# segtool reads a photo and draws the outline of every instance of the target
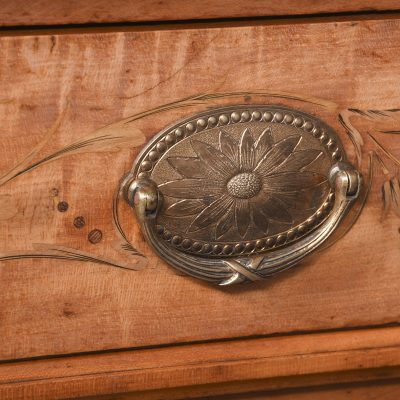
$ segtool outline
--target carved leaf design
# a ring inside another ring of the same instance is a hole
[[[400,217],[400,189],[399,180],[397,176],[386,180],[385,181],[382,186],[382,194],[383,202],[384,206],[382,214],[382,221],[386,218],[391,208],[395,212],[398,217]]]
[[[390,181],[391,186],[392,202],[393,208],[398,217],[400,217],[400,189],[399,180],[397,176],[396,177],[392,177]]]
[[[392,200],[390,184],[390,180],[387,180],[383,183],[382,188],[382,195],[384,207],[382,214],[382,220],[384,220],[387,216],[390,210],[390,208]]]

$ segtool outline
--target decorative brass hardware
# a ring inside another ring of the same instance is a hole
[[[293,266],[325,242],[342,220],[359,193],[361,182],[359,174],[346,160],[346,155],[339,139],[332,129],[318,119],[302,112],[280,107],[279,106],[236,106],[212,110],[183,120],[159,133],[140,154],[131,172],[124,180],[123,187],[126,200],[134,208],[146,239],[157,253],[172,266],[192,276],[221,285],[264,279]]]

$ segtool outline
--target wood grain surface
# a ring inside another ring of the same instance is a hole
[[[107,399],[130,399],[157,400],[187,399],[210,395],[241,393],[253,391],[309,387],[325,384],[356,382],[368,380],[380,381],[393,380],[400,377],[400,328],[385,328],[353,331],[231,341],[141,350],[8,363],[0,366],[0,397],[5,400],[32,399],[52,399],[90,396],[97,400],[101,395],[114,394]]]
[[[0,172],[6,174],[23,159],[33,163],[63,149],[60,158],[18,176],[0,187],[0,194],[4,208],[0,232],[1,254],[36,254],[46,248],[77,249],[80,261],[40,258],[3,261],[0,265],[0,336],[4,345],[0,347],[1,360],[50,355],[291,332],[397,324],[400,316],[399,222],[393,200],[383,221],[381,188],[386,179],[396,176],[396,164],[367,136],[368,131],[395,157],[400,157],[400,136],[380,131],[398,129],[397,119],[376,113],[374,118],[353,112],[355,121],[365,142],[362,148],[362,172],[367,176],[368,151],[375,149],[390,170],[387,177],[378,161],[374,165],[374,180],[369,198],[360,218],[345,238],[296,269],[263,283],[228,289],[219,289],[176,274],[155,256],[144,242],[130,210],[123,203],[120,208],[121,222],[129,240],[148,259],[147,267],[138,272],[88,261],[88,254],[125,264],[139,259],[116,249],[119,239],[112,222],[113,195],[121,178],[129,169],[143,142],[179,117],[221,102],[207,103],[150,116],[128,127],[125,145],[82,147],[82,138],[97,137],[100,128],[116,122],[106,132],[120,132],[118,122],[134,114],[198,93],[266,90],[272,93],[289,92],[326,99],[338,105],[325,107],[281,97],[245,96],[227,99],[223,103],[248,102],[278,103],[316,114],[336,128],[354,160],[354,150],[338,117],[338,110],[354,109],[393,110],[400,106],[400,21],[392,18],[374,20],[328,21],[224,27],[168,27],[110,32],[83,32],[65,31],[61,34],[22,33],[18,36],[3,35],[0,39],[0,75],[1,79],[0,112]],[[86,224],[78,229],[74,221],[81,216]]]
[[[360,384],[345,384],[324,386],[316,388],[311,388],[279,391],[277,392],[251,393],[235,395],[229,395],[215,396],[213,400],[265,400],[269,399],[284,400],[317,400],[347,400],[351,399],[364,400],[397,400],[400,392],[400,383],[392,381],[387,383],[376,383],[376,382]],[[124,397],[123,400],[128,400],[130,397]],[[196,400],[208,399],[206,398],[200,398]]]
[[[298,15],[328,13],[400,10],[400,4],[394,0],[354,0],[350,1],[342,0],[334,0],[329,2],[322,0],[285,0],[281,1],[271,0],[259,0],[248,3],[236,0],[162,0],[113,0],[112,2],[104,0],[92,0],[88,1],[76,0],[65,1],[61,0],[35,0],[28,2],[21,0],[8,1],[0,0],[0,26],[37,25],[74,24],[101,23],[136,22],[174,20],[188,20],[222,18]]]
[[[262,391],[252,390],[246,393],[214,395],[211,390],[208,395],[197,397],[197,393],[206,392],[203,387],[198,391],[192,387],[190,389],[182,390],[164,389],[166,390],[110,395],[103,395],[95,397],[85,397],[85,400],[134,400],[138,399],[151,400],[155,399],[160,400],[186,399],[201,400],[265,400],[269,399],[284,400],[333,400],[397,400],[400,392],[400,385],[397,378],[392,380],[346,383],[327,385],[323,385],[315,387],[295,387],[287,389]],[[191,397],[194,392],[196,397]],[[253,381],[252,384],[258,386]],[[219,385],[218,389],[222,389]]]
[[[368,382],[317,386],[318,387],[295,387],[284,390],[255,391],[256,386],[267,386],[264,381],[254,381],[242,383],[241,385],[233,385],[234,388],[239,389],[237,393],[233,395],[232,388],[222,385],[209,385],[199,388],[192,387],[183,389],[167,389],[155,391],[141,392],[133,392],[124,394],[104,395],[94,397],[90,396],[83,399],[88,400],[156,400],[179,400],[183,399],[204,400],[258,400],[275,399],[290,400],[294,399],[307,400],[351,400],[398,400],[400,387],[397,379],[386,381],[372,381]],[[248,392],[240,392],[247,385]],[[215,393],[223,393],[224,388],[227,394],[215,395]],[[202,393],[202,397],[197,397],[197,393]]]

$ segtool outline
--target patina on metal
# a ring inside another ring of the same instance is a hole
[[[183,120],[159,133],[141,153],[122,185],[126,200],[134,207],[145,237],[157,253],[174,267],[198,278],[222,285],[263,279],[291,267],[320,246],[331,234],[343,218],[358,194],[361,182],[359,174],[348,162],[341,142],[332,129],[317,118],[299,111],[273,106],[236,106],[212,110]]]

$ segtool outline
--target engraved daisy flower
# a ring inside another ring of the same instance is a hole
[[[160,184],[160,189],[164,195],[177,200],[167,208],[166,215],[177,216],[194,216],[186,232],[193,232],[204,229],[215,228],[215,237],[220,238],[233,228],[244,238],[251,224],[267,235],[271,219],[289,225],[293,223],[292,209],[309,207],[316,188],[326,183],[326,177],[305,169],[321,155],[321,151],[312,149],[297,150],[302,135],[289,136],[275,143],[272,136],[270,128],[266,128],[255,142],[249,129],[245,129],[238,144],[227,132],[220,131],[218,148],[198,140],[191,140],[191,146],[198,157],[169,157],[168,162],[183,178]]]

